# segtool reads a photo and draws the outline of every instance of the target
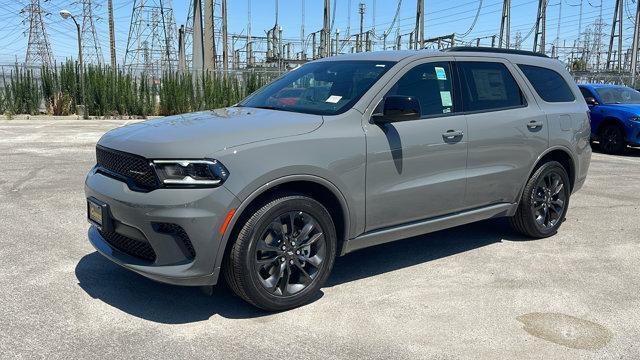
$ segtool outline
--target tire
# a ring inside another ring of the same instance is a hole
[[[320,202],[303,195],[281,195],[273,198],[259,208],[242,225],[227,257],[223,271],[227,282],[235,294],[256,307],[270,311],[280,311],[294,308],[307,303],[313,299],[330,274],[336,255],[337,238],[334,224],[328,211]]]
[[[559,162],[549,161],[540,166],[529,179],[524,190],[515,215],[509,219],[512,227],[518,232],[532,238],[545,238],[556,234],[564,219],[568,208],[570,196],[570,182],[566,170]]]
[[[600,150],[607,154],[618,154],[622,152],[626,147],[624,132],[622,128],[616,124],[608,124],[603,127],[599,132],[599,138],[598,136]]]

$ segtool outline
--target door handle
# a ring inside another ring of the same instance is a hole
[[[531,129],[535,129],[542,128],[544,123],[541,121],[531,120],[527,125],[528,128]]]
[[[448,130],[448,131],[442,134],[442,136],[445,141],[450,140],[457,139],[455,138],[462,137],[464,134],[465,133],[461,130]]]

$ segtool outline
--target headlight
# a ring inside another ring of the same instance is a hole
[[[226,180],[229,175],[228,171],[221,163],[216,160],[154,160],[152,163],[156,173],[162,185],[169,187],[215,187],[220,185]]]

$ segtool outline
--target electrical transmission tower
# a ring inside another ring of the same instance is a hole
[[[177,34],[176,24],[171,0],[134,0],[130,26],[124,61],[124,65],[132,71],[143,71],[154,77],[158,77],[161,72],[177,69],[178,61]]]
[[[606,68],[607,70],[611,69],[613,63],[616,63],[617,68],[620,70],[622,69],[622,55],[623,57],[622,44],[623,40],[622,33],[623,26],[622,22],[623,16],[623,0],[616,0],[613,20],[611,30],[608,53],[607,54],[607,59]],[[613,53],[614,41],[616,37],[618,39],[617,60],[612,60]]]
[[[533,51],[545,54],[546,30],[546,18],[547,0],[539,0],[538,7],[536,22]]]
[[[94,5],[92,0],[82,0],[78,2],[82,5],[82,23],[81,28],[83,57],[85,63],[103,64],[104,60],[103,55],[95,25],[95,20],[99,19],[94,13]]]
[[[43,65],[51,67],[53,66],[53,58],[51,48],[43,19],[43,15],[50,15],[40,6],[40,0],[31,0],[29,4],[24,8],[22,9],[21,13],[27,14],[28,18],[24,21],[29,23],[28,38],[28,44],[26,54],[25,62],[27,66],[34,66]]]

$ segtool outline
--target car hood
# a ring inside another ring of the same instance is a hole
[[[609,108],[630,113],[635,116],[640,115],[640,104],[605,104],[604,107],[609,107]]]
[[[100,139],[98,145],[151,158],[199,158],[211,155],[220,150],[254,142],[303,134],[317,129],[322,123],[322,116],[272,110],[240,107],[226,108],[167,117],[136,123],[111,130]]]

